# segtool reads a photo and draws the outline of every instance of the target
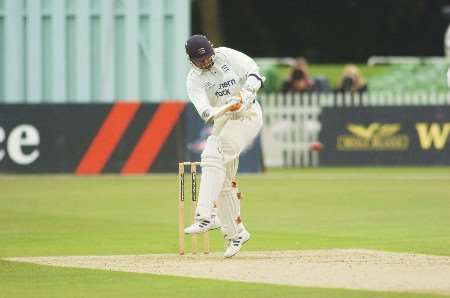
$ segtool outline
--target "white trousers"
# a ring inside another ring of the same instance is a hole
[[[231,189],[231,183],[236,177],[239,156],[254,140],[260,131],[263,125],[261,108],[257,102],[247,110],[237,115],[230,114],[216,120],[214,125],[212,135],[219,140],[211,143],[220,143],[218,149],[221,153],[220,166],[211,167],[211,162],[205,163],[202,153],[202,175],[199,193],[198,206],[196,212],[197,218],[210,218],[213,206],[216,204],[221,192]],[[218,212],[219,216],[222,221],[228,221],[220,210],[220,205],[225,205],[218,203]],[[214,149],[209,148],[208,150],[214,153]],[[213,164],[220,158],[215,158]],[[228,193],[226,197],[232,197]],[[237,208],[229,208],[235,210]]]

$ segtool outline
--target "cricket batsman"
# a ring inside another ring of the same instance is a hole
[[[252,58],[238,51],[225,47],[214,48],[208,39],[202,35],[193,35],[186,41],[185,50],[193,66],[187,76],[187,92],[201,118],[208,124],[213,124],[212,135],[208,137],[205,148],[201,156],[202,175],[196,212],[195,223],[184,229],[185,233],[190,234],[202,233],[220,227],[228,244],[224,257],[228,258],[233,256],[239,252],[243,244],[250,239],[250,234],[243,225],[240,215],[240,201],[237,194],[237,189],[231,186],[237,173],[240,152],[251,144],[261,129],[263,124],[261,107],[256,99],[256,93],[263,86],[264,77],[260,75],[258,67]],[[217,205],[217,215],[214,209]]]

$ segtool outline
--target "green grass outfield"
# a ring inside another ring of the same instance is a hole
[[[272,170],[262,175],[242,175],[239,181],[245,196],[242,205],[242,215],[253,238],[245,245],[244,250],[272,250],[334,248],[363,248],[450,256],[450,168],[321,168],[312,169]],[[177,175],[154,175],[130,177],[113,176],[85,177],[44,175],[40,176],[16,176],[0,175],[0,258],[17,256],[95,255],[164,253],[177,251]],[[0,297],[215,297],[389,297],[444,297],[430,294],[408,294],[311,288],[219,281],[95,270],[60,268],[0,261]],[[223,242],[218,232],[214,232],[211,241],[212,250],[219,251],[223,250]]]

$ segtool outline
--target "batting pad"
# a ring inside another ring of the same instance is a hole
[[[210,219],[214,203],[217,199],[222,188],[226,173],[223,161],[223,151],[220,139],[214,136],[210,136],[207,140],[206,146],[202,154],[201,159],[202,175],[199,192],[198,205],[196,211],[196,219]]]
[[[218,216],[222,223],[222,229],[221,229],[224,234],[225,239],[234,239],[240,231],[240,228],[236,221],[240,214],[240,200],[238,200],[235,189],[228,187],[221,192],[217,201]]]

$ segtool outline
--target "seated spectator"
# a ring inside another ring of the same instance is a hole
[[[283,92],[306,92],[314,90],[314,81],[310,78],[307,60],[302,57],[296,58],[295,64],[289,73],[288,79],[284,82],[283,87]]]
[[[360,93],[366,92],[368,89],[368,87],[361,75],[356,65],[350,64],[345,66],[343,71],[341,77],[338,82],[335,91],[337,92]]]
[[[294,67],[290,70],[289,74],[288,79],[284,82],[282,92],[313,92],[330,91],[330,85],[328,79],[324,77],[311,77],[309,70],[308,63],[306,59],[302,57],[298,57],[295,61]]]

